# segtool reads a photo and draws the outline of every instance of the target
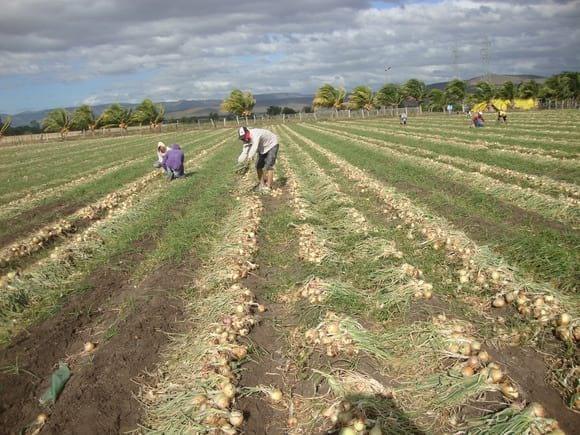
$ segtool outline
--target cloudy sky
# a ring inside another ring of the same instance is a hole
[[[429,83],[451,79],[454,73],[453,48],[457,49],[459,75],[468,78],[482,73],[481,51],[487,37],[490,45],[489,65],[492,72],[548,75],[568,69],[580,70],[580,0],[527,1],[519,0],[441,0],[387,1],[348,0],[130,0],[0,0],[0,112],[8,113],[84,103],[135,102],[147,97],[158,100],[221,98],[236,87],[256,93],[277,92],[311,93],[325,81],[350,88],[365,83],[376,88],[386,81],[401,82],[413,76]],[[393,67],[387,76],[385,69],[387,65]]]

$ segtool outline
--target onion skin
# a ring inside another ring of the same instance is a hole
[[[274,402],[278,402],[282,400],[283,396],[282,392],[278,389],[273,389],[269,394],[270,399]]]
[[[465,377],[470,377],[474,375],[474,369],[468,365],[461,370],[462,375]]]
[[[505,298],[502,296],[498,296],[493,300],[492,305],[493,307],[497,308],[501,308],[505,306],[506,304]]]
[[[565,312],[558,317],[558,322],[557,322],[559,326],[568,326],[571,321],[571,316]]]
[[[488,363],[490,361],[490,357],[488,353],[486,351],[482,351],[478,353],[478,358],[481,363],[484,364]]]
[[[533,415],[537,417],[543,418],[546,416],[546,412],[543,406],[537,402],[533,402],[530,406]]]
[[[230,424],[235,427],[241,427],[244,421],[244,417],[242,413],[239,411],[233,411],[230,413],[229,420]]]

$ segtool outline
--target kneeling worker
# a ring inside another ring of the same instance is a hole
[[[259,183],[256,190],[263,192],[268,192],[272,189],[274,167],[276,160],[279,147],[277,136],[268,130],[256,128],[249,129],[246,127],[240,127],[238,131],[239,138],[243,143],[243,148],[242,152],[238,158],[238,163],[241,164],[253,158],[256,153],[258,154],[257,158],[256,167]]]

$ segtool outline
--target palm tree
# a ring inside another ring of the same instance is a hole
[[[424,101],[428,94],[427,88],[424,82],[416,79],[410,79],[404,84],[402,89],[405,97],[411,97],[416,100],[419,106],[419,111],[421,111],[421,103]]]
[[[42,122],[43,128],[45,131],[52,132],[59,132],[63,141],[71,128],[72,119],[70,113],[63,109],[59,108],[51,111],[47,116]]]
[[[132,117],[132,110],[127,108],[123,108],[120,104],[114,103],[107,108],[101,115],[101,122],[103,127],[107,128],[114,127],[118,127],[126,131],[128,126],[131,121]]]
[[[517,96],[518,92],[518,88],[513,82],[509,81],[507,81],[501,86],[497,94],[500,98],[513,102]]]
[[[84,130],[90,130],[92,133],[97,128],[100,121],[101,121],[101,117],[95,117],[94,113],[91,107],[87,105],[83,105],[76,109],[72,116],[72,120],[71,125],[73,129]]]
[[[449,100],[448,99],[447,93],[439,89],[432,89],[429,93],[429,104],[428,106],[431,111],[443,111],[446,105]]]
[[[346,96],[346,91],[342,88],[335,88],[329,84],[323,84],[316,92],[313,102],[313,107],[333,108],[337,111],[343,108]]]
[[[350,108],[356,110],[360,109],[371,110],[374,106],[375,100],[375,96],[373,93],[371,88],[367,86],[356,86],[350,94],[348,103]]]
[[[445,87],[445,95],[448,102],[456,105],[463,104],[466,96],[467,85],[466,82],[458,79],[452,79]]]
[[[404,98],[402,94],[399,86],[395,84],[386,84],[376,93],[375,100],[375,104],[381,106],[399,106]]]
[[[539,96],[540,89],[540,85],[533,80],[529,80],[531,81],[522,82],[518,88],[518,97],[523,99],[536,98]]]
[[[12,120],[12,119],[10,116],[3,121],[0,118],[0,139],[4,136],[6,132],[10,127]]]
[[[478,103],[484,103],[491,105],[496,93],[496,90],[493,84],[486,82],[480,82],[476,85],[476,89],[473,95],[473,100]]]
[[[132,117],[133,120],[141,125],[145,123],[149,124],[151,129],[155,129],[163,122],[165,113],[165,109],[162,104],[156,105],[149,99],[145,99],[135,110]]]
[[[256,102],[251,92],[243,92],[238,89],[234,89],[227,98],[222,101],[220,109],[224,112],[231,113],[238,116],[250,116],[252,113]]]
[[[580,97],[580,74],[573,72],[565,72],[551,77],[547,79],[540,93],[543,98],[553,99],[561,102],[562,109],[566,100],[573,100],[577,101]]]

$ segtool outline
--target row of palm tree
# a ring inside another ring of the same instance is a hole
[[[375,93],[369,86],[357,86],[348,94],[343,88],[336,88],[328,84],[323,85],[317,91],[313,102],[314,108],[349,109],[363,109],[367,110],[388,106],[399,106],[405,101],[409,99],[416,101],[420,108],[424,106],[430,110],[443,110],[448,104],[456,107],[466,104],[470,105],[483,102],[490,103],[494,99],[508,100],[512,102],[518,98],[525,99],[529,98],[562,102],[569,100],[578,102],[580,98],[580,72],[567,72],[550,77],[542,85],[533,80],[525,81],[519,84],[509,81],[500,86],[496,86],[488,82],[479,82],[472,93],[468,93],[468,83],[458,79],[451,80],[443,89],[434,89],[428,90],[424,82],[412,78],[402,85],[392,84],[386,84]]]
[[[66,137],[69,131],[74,130],[95,132],[95,129],[116,127],[126,130],[129,125],[149,125],[151,129],[157,129],[163,121],[165,116],[165,110],[164,106],[160,104],[156,105],[150,99],[146,99],[134,109],[124,107],[117,103],[111,105],[104,110],[101,114],[97,116],[89,105],[83,105],[79,107],[72,113],[64,109],[60,108],[52,110],[42,122],[43,130],[49,132],[59,132],[62,138]]]

